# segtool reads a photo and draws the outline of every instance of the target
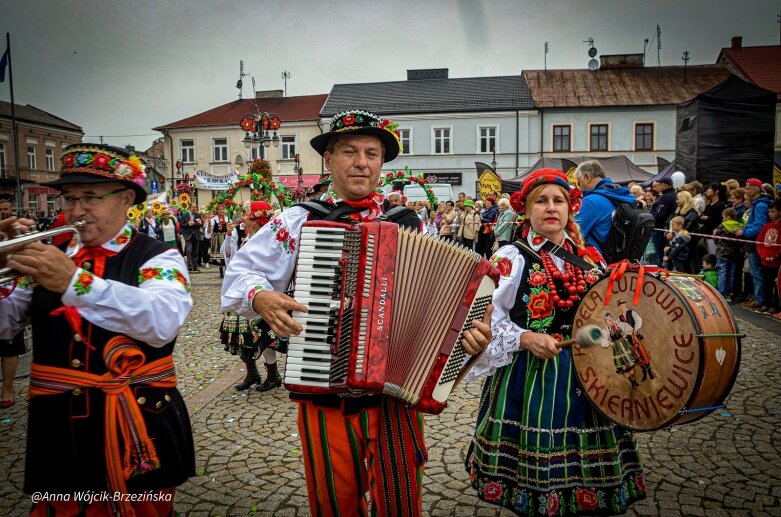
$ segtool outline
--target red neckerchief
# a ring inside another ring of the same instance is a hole
[[[357,201],[351,201],[344,199],[340,200],[353,208],[361,208],[363,212],[357,212],[349,215],[354,219],[364,221],[369,221],[377,219],[381,213],[381,206],[383,202],[383,196],[377,192],[373,192],[367,197]],[[369,210],[369,215],[362,215],[364,210]]]
[[[105,268],[105,264],[106,258],[115,256],[117,252],[98,246],[84,246],[78,252],[73,259],[77,266],[80,267],[89,260],[92,264],[91,271],[94,275],[102,278]],[[94,350],[94,347],[88,342],[87,338],[82,331],[82,318],[77,308],[70,306],[63,306],[49,313],[53,316],[62,315],[77,334],[82,337],[82,340],[88,348]]]
[[[85,263],[83,262],[91,261],[93,265],[92,272],[97,276],[102,277],[105,269],[105,262],[106,258],[115,256],[117,252],[109,250],[101,246],[83,246],[78,252],[73,259],[77,266],[80,267]]]

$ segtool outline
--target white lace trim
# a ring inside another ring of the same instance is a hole
[[[493,330],[494,337],[480,358],[468,373],[465,379],[470,382],[481,376],[490,376],[494,374],[497,369],[509,364],[512,362],[513,354],[520,349],[520,336],[524,331],[509,319],[505,319],[498,324]]]

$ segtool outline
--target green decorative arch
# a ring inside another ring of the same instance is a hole
[[[295,204],[294,200],[290,193],[281,183],[273,181],[269,162],[265,160],[254,160],[250,165],[248,174],[239,177],[228,187],[227,191],[213,198],[205,208],[210,214],[215,210],[218,204],[223,204],[231,218],[235,212],[241,210],[240,206],[233,201],[240,188],[249,187],[251,192],[251,200],[255,201],[276,199],[283,208]]]
[[[419,173],[415,174],[412,170],[405,166],[404,170],[391,171],[382,175],[379,182],[380,187],[391,185],[395,182],[403,182],[407,181],[412,184],[413,183],[417,184],[423,189],[430,204],[432,210],[436,210],[438,199],[430,187],[430,183],[424,178],[423,173]]]

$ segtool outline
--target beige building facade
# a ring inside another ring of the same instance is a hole
[[[322,165],[322,157],[308,145],[310,140],[321,133],[319,112],[327,96],[321,95],[282,97],[282,92],[276,90],[269,92],[258,92],[255,99],[238,100],[182,120],[154,128],[163,133],[163,152],[172,158],[166,160],[166,187],[184,180],[192,180],[198,207],[204,206],[221,191],[219,187],[227,182],[232,175],[245,175],[248,171],[249,165],[254,159],[263,158],[270,162],[274,179],[292,190],[300,186],[305,189],[317,182]],[[279,145],[266,147],[255,143],[248,149],[244,143],[246,133],[240,126],[241,118],[247,114],[253,115],[267,113],[277,115],[282,123],[276,133],[279,138]],[[197,176],[206,177],[212,181],[212,188],[204,188],[205,184],[194,180]],[[240,192],[236,197],[236,201],[249,199],[249,192]],[[298,175],[295,170],[297,164],[303,173]]]
[[[44,212],[49,215],[53,213],[60,207],[55,197],[60,192],[40,184],[56,179],[61,168],[60,159],[63,149],[69,145],[81,142],[84,134],[81,127],[29,105],[16,105],[14,109],[17,126],[17,153],[14,152],[14,140],[12,128],[11,106],[9,102],[0,101],[0,196],[12,200],[12,205],[18,214],[29,211],[36,215]],[[21,199],[17,199],[17,177],[16,156],[19,157],[19,175],[18,182],[21,192]]]

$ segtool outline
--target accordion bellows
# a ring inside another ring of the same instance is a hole
[[[498,273],[488,262],[472,251],[449,241],[401,228],[393,223],[379,222],[349,224],[315,221],[303,225],[294,286],[294,298],[309,307],[309,313],[292,313],[305,329],[301,334],[290,338],[284,386],[293,392],[356,395],[383,393],[403,400],[419,411],[436,414],[443,410],[449,395],[472,364],[461,345],[462,334],[470,328],[474,319],[482,319],[498,280]]]

